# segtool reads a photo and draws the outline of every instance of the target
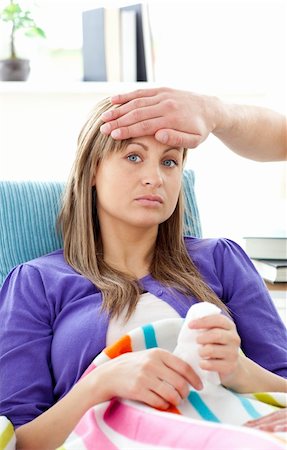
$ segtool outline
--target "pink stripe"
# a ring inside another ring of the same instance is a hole
[[[84,443],[88,450],[113,450],[117,449],[106,436],[102,431],[98,425],[96,419],[93,409],[92,407],[83,417],[77,425],[74,431]]]
[[[104,415],[104,419],[108,426],[123,436],[136,442],[153,445],[169,446],[172,448],[179,448],[203,450],[234,449],[232,450],[247,448],[250,450],[282,450],[282,446],[263,432],[252,431],[242,427],[234,428],[230,427],[226,428],[223,424],[217,425],[197,420],[185,418],[180,416],[182,420],[175,420],[170,413],[153,414],[129,405],[122,403],[118,400],[114,398]]]

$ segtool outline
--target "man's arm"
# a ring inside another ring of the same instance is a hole
[[[105,123],[100,130],[105,134],[110,134],[116,139],[123,139],[145,135],[154,135],[157,140],[168,145],[194,148],[201,144],[211,132],[233,151],[244,157],[260,161],[278,161],[287,159],[287,124],[286,117],[270,109],[253,106],[223,103],[219,98],[190,92],[166,88],[156,88],[152,89],[144,89],[112,97],[112,103],[119,106],[115,109],[103,114],[102,118]]]

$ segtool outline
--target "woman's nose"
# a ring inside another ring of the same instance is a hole
[[[149,185],[157,187],[161,186],[163,181],[162,178],[162,174],[160,168],[161,167],[149,167],[147,171],[146,169],[145,172],[143,175],[142,179],[142,183],[145,185]]]

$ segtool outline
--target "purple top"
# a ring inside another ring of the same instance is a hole
[[[73,270],[64,260],[63,251],[60,250],[16,267],[8,276],[1,290],[0,311],[0,406],[0,414],[8,417],[16,427],[32,420],[50,407],[68,392],[94,358],[105,346],[108,321],[108,316],[100,311],[102,300],[101,292],[88,280]],[[278,315],[264,283],[244,251],[234,242],[224,239],[208,239],[186,238],[186,246],[191,257],[206,282],[231,310],[242,344],[242,349],[246,355],[267,369],[279,375],[287,377],[287,352],[286,348],[287,336],[286,328]],[[194,297],[187,297],[178,292],[175,296],[165,287],[148,275],[141,279],[144,289],[165,301],[184,317],[191,305],[197,301]]]

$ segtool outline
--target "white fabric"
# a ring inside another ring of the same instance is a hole
[[[111,345],[123,335],[125,335],[133,329],[158,320],[181,317],[179,315],[169,304],[150,293],[145,293],[141,295],[135,311],[126,324],[125,321],[126,309],[116,318],[112,318],[108,327],[106,345]]]
[[[194,370],[200,377],[205,389],[206,389],[211,385],[220,385],[220,379],[217,372],[212,372],[201,369],[199,364],[200,358],[198,353],[199,345],[196,341],[197,337],[201,330],[194,330],[188,327],[188,323],[192,320],[195,320],[209,315],[220,314],[221,310],[216,305],[205,302],[194,304],[189,310],[182,327],[178,336],[177,346],[174,351],[174,354],[184,360],[192,366]]]

